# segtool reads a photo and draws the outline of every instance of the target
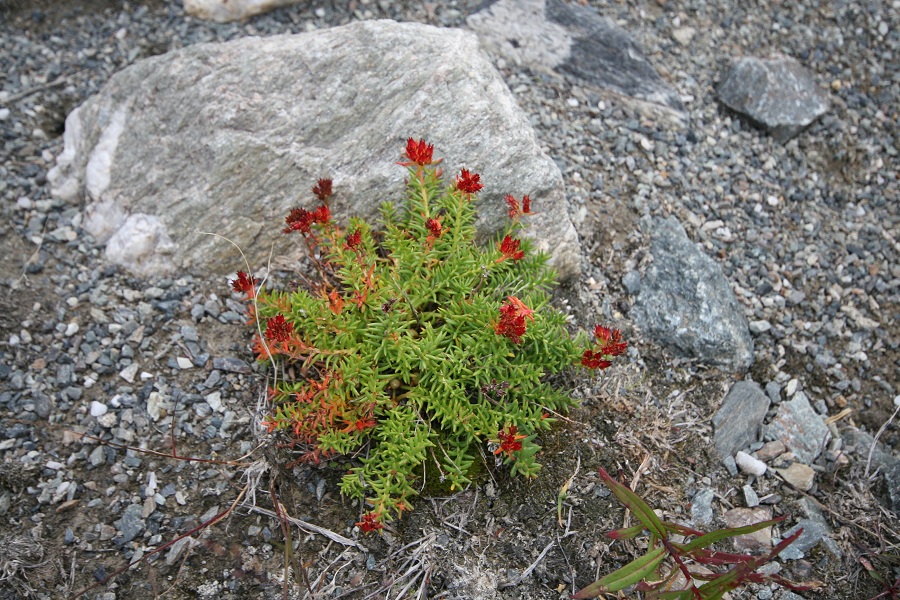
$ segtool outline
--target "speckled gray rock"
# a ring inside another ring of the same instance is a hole
[[[48,177],[57,198],[88,201],[84,226],[100,241],[114,240],[116,253],[106,258],[143,277],[176,270],[230,273],[243,264],[230,244],[199,232],[214,232],[230,239],[244,250],[253,266],[266,264],[271,243],[276,242],[275,256],[296,256],[302,246],[280,234],[283,217],[297,204],[313,208],[316,202],[309,190],[319,176],[334,178],[332,211],[339,223],[354,215],[375,220],[381,201],[402,199],[405,170],[397,165],[407,137],[425,138],[434,145],[449,178],[464,167],[480,173],[486,189],[479,195],[479,233],[485,238],[501,230],[508,221],[503,196],[530,194],[537,213],[527,233],[540,249],[548,252],[563,279],[576,275],[581,267],[578,238],[567,212],[561,172],[541,150],[528,120],[471,32],[376,20],[304,34],[242,39],[220,44],[199,44],[138,62],[113,76],[100,92],[71,113],[66,121],[65,149]]]
[[[719,99],[729,108],[745,115],[760,125],[777,140],[783,142],[792,138],[828,110],[828,97],[817,85],[811,74],[792,58],[781,55],[775,55],[767,59],[744,57],[733,60],[730,70],[717,90]]]
[[[830,433],[821,416],[816,413],[804,392],[796,392],[790,401],[780,404],[776,417],[768,426],[766,432],[766,437],[773,440],[780,440],[795,456],[798,460],[806,464],[811,464],[826,446],[830,438]]]
[[[654,217],[650,224],[652,262],[642,279],[642,285],[633,310],[634,321],[659,343],[684,356],[697,358],[706,363],[732,372],[745,371],[753,361],[753,347],[746,318],[723,274],[720,266],[698,249],[688,238],[682,226],[674,216],[666,218]]]
[[[486,47],[496,54],[513,63],[568,73],[592,85],[611,91],[625,99],[631,99],[654,105],[679,121],[686,119],[684,107],[678,94],[659,75],[644,55],[638,44],[629,34],[610,19],[600,16],[595,9],[559,0],[499,0],[468,17],[467,25],[478,33]]]
[[[721,456],[732,456],[738,451],[747,449],[751,444],[759,439],[760,429],[771,401],[757,384],[751,380],[743,380],[735,383],[725,397],[720,407],[712,418],[714,429],[714,445]]]

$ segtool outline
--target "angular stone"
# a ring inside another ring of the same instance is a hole
[[[275,256],[291,262],[304,253],[301,243],[280,234],[284,216],[297,205],[312,209],[317,203],[309,191],[318,177],[334,178],[333,219],[343,225],[352,214],[376,224],[382,200],[402,203],[406,170],[397,165],[407,137],[424,138],[434,145],[448,179],[464,167],[479,173],[485,188],[478,198],[480,240],[486,241],[509,222],[503,196],[530,194],[536,214],[529,222],[528,236],[553,257],[552,263],[563,279],[579,274],[581,249],[568,213],[560,168],[541,150],[527,118],[471,32],[383,20],[362,22],[303,34],[244,38],[225,43],[199,44],[139,61],[115,74],[98,93],[74,110],[66,119],[65,148],[48,177],[57,198],[87,203],[84,227],[102,244],[115,238],[114,253],[107,244],[107,259],[145,277],[173,270],[228,274],[243,264],[236,249],[219,238],[199,232],[218,233],[241,247],[252,265],[266,265],[273,241]]]
[[[811,489],[814,481],[815,471],[810,467],[802,463],[796,462],[785,468],[774,469],[776,472],[783,477],[785,481],[794,487],[802,491],[807,491]]]
[[[652,219],[650,226],[652,262],[644,276],[641,290],[637,297],[633,312],[634,321],[659,343],[684,356],[696,357],[705,363],[718,366],[727,371],[738,372],[746,370],[753,361],[753,346],[746,318],[723,274],[720,266],[698,249],[688,238],[682,226],[674,216]]]
[[[733,455],[738,451],[746,449],[759,438],[759,432],[770,403],[769,399],[757,384],[751,380],[744,380],[734,383],[712,419],[714,430],[714,442],[716,449],[721,456]]]
[[[244,374],[249,374],[251,370],[248,364],[244,361],[240,359],[231,357],[217,357],[213,359],[213,368],[216,370]]]
[[[782,559],[791,560],[796,560],[804,558],[807,552],[820,543],[825,535],[829,532],[827,526],[813,519],[800,519],[797,524],[785,532],[783,537],[786,538],[795,533],[800,529],[804,529],[799,537],[779,554]]]
[[[694,526],[698,528],[706,527],[712,524],[713,520],[713,512],[712,503],[714,496],[713,490],[709,488],[704,488],[695,494],[691,501],[691,521]]]
[[[728,510],[724,515],[724,519],[728,528],[741,527],[772,519],[772,507],[757,507],[755,508],[736,508]],[[769,550],[772,545],[772,533],[771,526],[752,533],[741,535],[732,539],[736,550],[760,553]]]
[[[279,7],[300,3],[301,0],[183,0],[185,14],[206,20],[222,23],[245,19],[251,16],[264,13]]]
[[[131,541],[143,530],[145,525],[142,517],[143,507],[139,504],[131,504],[124,509],[121,519],[114,522],[121,535],[119,542],[126,543]]]
[[[782,441],[799,461],[808,464],[812,463],[815,459],[826,446],[830,438],[830,433],[821,416],[816,413],[810,404],[805,393],[801,392],[796,392],[790,401],[782,403],[779,407],[776,417],[767,427],[766,434],[769,439]]]
[[[513,63],[527,65],[533,69],[558,71],[570,74],[590,84],[615,93],[619,99],[632,101],[639,108],[660,112],[681,123],[687,118],[684,107],[678,94],[657,73],[633,38],[611,20],[598,14],[596,10],[560,0],[498,0],[467,18],[467,25],[478,34],[489,51]]]
[[[778,141],[784,142],[793,137],[828,110],[828,96],[819,88],[811,74],[792,58],[781,55],[775,55],[767,59],[743,57],[734,60],[729,71],[717,90],[719,99],[729,108],[745,115],[761,126]]]

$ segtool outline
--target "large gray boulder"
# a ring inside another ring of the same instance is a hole
[[[810,73],[795,60],[783,55],[776,55],[766,59],[751,57],[741,57],[733,60],[729,70],[717,91],[719,99],[731,109],[743,114],[759,125],[778,141],[784,142],[792,138],[828,110],[828,97],[818,86]]]
[[[285,216],[293,206],[315,207],[310,188],[320,176],[334,178],[333,213],[339,224],[352,214],[375,220],[382,200],[402,201],[406,171],[397,165],[407,137],[424,138],[435,145],[449,181],[463,166],[481,174],[485,188],[479,196],[479,232],[484,238],[501,230],[508,219],[504,194],[531,194],[536,213],[528,233],[552,258],[563,279],[578,274],[580,262],[577,236],[568,215],[560,170],[540,149],[528,121],[490,61],[480,51],[477,37],[469,32],[379,20],[298,35],[243,39],[221,44],[201,44],[138,62],[113,76],[101,92],[73,111],[66,120],[65,147],[49,177],[55,197],[86,203],[85,228],[107,246],[108,259],[143,277],[179,270],[229,273],[243,266],[231,245],[198,231],[217,233],[241,246],[253,266],[264,266],[273,242],[276,256],[295,256],[301,246],[279,234]]]
[[[496,0],[467,18],[467,25],[477,33],[488,50],[512,63],[524,65],[536,70],[550,70],[569,74],[589,84],[614,93],[619,99],[636,103],[638,108],[652,108],[679,122],[686,120],[686,112],[678,94],[659,75],[644,55],[639,45],[630,35],[611,20],[599,15],[596,10],[560,0]]]
[[[696,247],[688,238],[682,226],[674,216],[653,218],[650,227],[652,261],[645,274],[632,313],[635,323],[659,343],[686,357],[695,357],[705,363],[733,372],[745,371],[753,361],[753,349],[747,320],[724,276],[720,266]]]

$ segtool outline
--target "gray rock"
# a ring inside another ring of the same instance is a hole
[[[691,522],[695,527],[700,528],[707,527],[713,523],[713,512],[712,503],[714,496],[713,490],[709,488],[703,488],[694,495],[691,501]]]
[[[772,402],[773,403],[777,404],[781,402],[781,387],[778,383],[773,381],[766,384],[765,389],[766,394],[767,394]]]
[[[39,391],[33,392],[34,410],[39,417],[46,420],[50,415],[53,408],[53,401],[49,396]]]
[[[751,380],[743,380],[735,383],[725,397],[720,407],[712,418],[714,429],[714,445],[721,456],[731,456],[759,439],[759,432],[770,403],[769,399],[763,392],[759,385]]]
[[[732,63],[730,70],[717,90],[719,99],[729,108],[745,115],[760,125],[778,141],[785,142],[796,135],[828,110],[828,97],[817,85],[811,74],[792,58],[781,55],[775,55],[767,59],[748,57],[737,58]]]
[[[120,537],[117,541],[121,543],[126,543],[131,541],[143,530],[145,525],[142,517],[143,507],[139,504],[131,504],[124,509],[121,519],[113,521],[120,533]]]
[[[796,392],[790,401],[785,402],[780,405],[775,419],[767,426],[766,435],[769,439],[782,441],[801,463],[811,464],[825,447],[830,438],[829,431],[821,416],[816,413],[810,404],[805,393],[801,392]]]
[[[637,108],[650,108],[680,122],[685,120],[686,114],[679,96],[657,73],[633,38],[611,20],[598,14],[596,10],[560,0],[499,0],[468,17],[467,25],[476,32],[490,51],[515,64],[523,64],[537,70],[552,70],[570,74],[590,84],[615,93],[619,98],[637,100]]]
[[[638,271],[632,270],[625,274],[622,279],[622,283],[630,295],[635,295],[640,292],[642,285],[641,275]]]
[[[753,361],[753,347],[746,318],[723,274],[720,266],[698,249],[688,238],[682,226],[674,216],[666,218],[653,218],[650,228],[652,262],[644,275],[641,290],[637,297],[633,312],[634,321],[659,343],[684,356],[696,357],[705,363],[718,366],[727,371],[738,372],[746,370]]]
[[[107,259],[145,277],[177,269],[230,273],[243,264],[236,250],[220,239],[198,232],[213,232],[229,238],[246,252],[252,265],[265,265],[273,241],[276,255],[291,259],[302,253],[302,245],[280,234],[284,216],[298,204],[312,209],[317,203],[309,191],[319,176],[335,179],[331,209],[338,224],[354,214],[374,222],[382,200],[402,200],[406,171],[397,165],[407,137],[424,138],[434,144],[449,179],[464,167],[479,173],[486,189],[479,195],[478,231],[484,241],[509,221],[503,196],[530,194],[536,213],[528,232],[539,249],[549,252],[563,279],[579,273],[580,253],[576,232],[568,216],[561,172],[541,150],[526,116],[518,107],[499,74],[479,48],[477,37],[469,32],[391,21],[369,21],[303,34],[241,39],[227,43],[201,44],[142,60],[115,74],[99,93],[74,110],[66,119],[65,148],[48,176],[57,199],[87,201],[85,228],[107,247]]]
[[[829,531],[826,525],[815,520],[811,519],[800,519],[797,524],[784,533],[784,538],[792,535],[802,528],[803,532],[796,540],[781,552],[779,556],[783,559],[792,560],[797,560],[805,557],[806,553],[820,543],[824,537]]]
[[[213,368],[216,370],[243,374],[247,374],[251,372],[249,365],[241,359],[230,357],[218,358],[213,358]]]

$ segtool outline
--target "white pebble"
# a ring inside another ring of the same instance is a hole
[[[757,476],[763,475],[767,469],[767,465],[763,462],[740,450],[735,456],[735,462],[737,465],[743,472]]]
[[[895,406],[895,407],[900,408],[900,394],[893,399],[893,402]]]
[[[798,379],[794,378],[788,382],[785,391],[787,397],[792,397],[797,390],[799,383]]]
[[[100,417],[108,412],[108,407],[104,404],[100,402],[96,401],[92,401],[90,405],[90,412],[91,416],[96,417]]]
[[[569,107],[575,108],[579,106],[579,102],[578,99],[570,97],[566,101]]]
[[[177,357],[176,361],[179,368],[183,370],[192,368],[193,364],[191,360],[185,357]]]
[[[0,108],[0,121],[3,121],[9,118],[10,113],[10,109],[6,108]]]
[[[79,331],[79,324],[72,322],[67,325],[65,332],[65,337],[70,337]]]

